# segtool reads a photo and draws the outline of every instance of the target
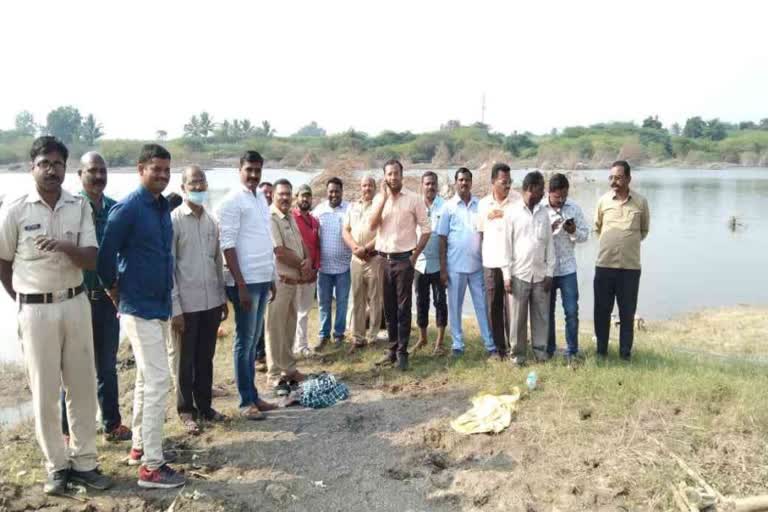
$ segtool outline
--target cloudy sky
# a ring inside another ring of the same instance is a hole
[[[0,26],[1,63],[0,129],[12,129],[16,113],[26,108],[41,122],[51,108],[70,104],[102,121],[108,137],[152,138],[159,128],[176,137],[191,114],[207,109],[216,120],[247,117],[256,123],[267,118],[281,135],[288,135],[313,119],[332,133],[352,127],[374,134],[384,129],[423,131],[435,129],[448,118],[470,123],[480,119],[483,93],[486,97],[486,121],[496,130],[546,132],[555,127],[612,120],[639,120],[654,113],[667,125],[694,115],[733,121],[768,118],[768,48],[765,24],[768,14],[767,2],[734,0],[709,2],[683,1],[443,1],[207,1],[8,1],[3,4]]]

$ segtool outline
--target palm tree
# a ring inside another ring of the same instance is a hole
[[[271,126],[271,125],[268,120],[264,120],[263,122],[262,120],[262,126],[260,130],[260,135],[264,136],[265,137],[271,137],[277,132]]]
[[[89,114],[83,122],[80,130],[82,139],[88,146],[93,146],[96,141],[104,135],[103,130],[103,125],[96,122],[93,114]]]

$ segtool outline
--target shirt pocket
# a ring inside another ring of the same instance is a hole
[[[61,220],[61,240],[69,242],[75,245],[79,245],[79,240],[81,220],[80,218],[82,209],[78,207],[79,208],[67,208],[62,211]]]
[[[205,241],[206,245],[205,248],[207,256],[212,259],[216,258],[216,254],[219,250],[219,246],[217,237],[217,233],[214,231],[208,231],[205,237]]]
[[[640,231],[641,227],[642,217],[642,212],[638,210],[633,210],[628,212],[628,228],[632,231]]]
[[[29,231],[22,231],[19,237],[18,247],[17,251],[23,260],[30,261],[40,259],[44,257],[44,253],[37,248],[36,243],[36,239],[41,236],[45,236],[43,228]]]

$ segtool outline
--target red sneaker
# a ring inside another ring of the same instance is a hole
[[[142,449],[131,448],[129,456],[126,463],[130,466],[137,466],[142,464],[142,460],[144,453]],[[177,457],[176,452],[172,451],[167,451],[163,450],[163,457],[166,463],[175,461]]]
[[[186,482],[186,477],[182,474],[174,470],[165,463],[160,468],[153,470],[148,469],[144,464],[139,468],[139,474],[138,485],[143,488],[158,488],[162,489],[173,488],[183,486]]]

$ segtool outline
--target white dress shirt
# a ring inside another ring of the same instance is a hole
[[[509,281],[512,276],[529,283],[537,283],[542,281],[547,277],[553,277],[555,264],[554,245],[548,213],[540,202],[532,213],[522,200],[509,207],[505,215],[505,229],[507,264],[502,267],[504,279]]]
[[[269,207],[261,190],[252,193],[245,185],[228,193],[217,211],[220,229],[221,251],[235,247],[241,274],[247,284],[270,282],[276,279]],[[235,286],[235,281],[228,270],[225,275],[226,286]]]
[[[492,192],[479,201],[478,212],[478,229],[482,234],[482,263],[484,268],[503,268],[507,263],[505,229],[505,215],[511,205],[520,200],[519,195],[511,189],[508,195],[501,203],[495,199]],[[495,211],[500,211],[502,216],[496,216]]]

